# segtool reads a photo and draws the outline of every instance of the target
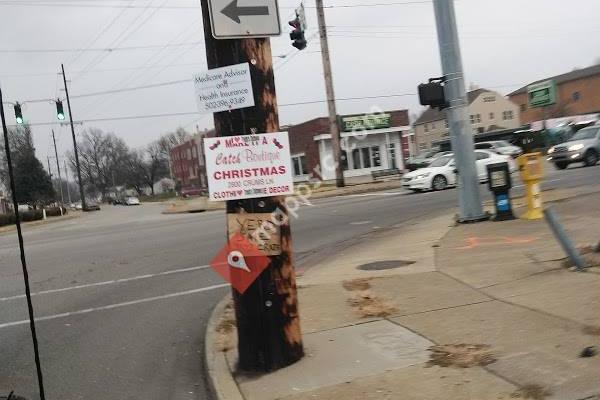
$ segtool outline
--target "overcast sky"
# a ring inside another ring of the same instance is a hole
[[[131,147],[139,147],[180,126],[192,130],[212,127],[212,115],[194,115],[115,121],[110,118],[197,111],[191,76],[206,69],[199,0],[0,0],[0,78],[6,101],[22,101],[61,97],[60,62],[65,63],[70,84],[75,120],[108,119],[75,127],[78,132],[85,128],[96,127],[123,137]],[[600,57],[600,0],[456,0],[457,16],[467,82],[506,93],[535,80],[594,64]],[[432,2],[404,0],[326,0],[326,5],[335,6],[326,10],[337,98],[400,95],[404,96],[338,102],[339,114],[367,112],[373,104],[385,109],[410,109],[413,114],[421,111],[415,94],[418,83],[441,74]],[[307,0],[309,46],[300,53],[290,46],[287,23],[300,0],[279,0],[284,34],[272,40],[273,54],[288,57],[275,59],[278,100],[281,104],[325,99],[314,0]],[[280,108],[281,124],[291,124],[326,115],[326,103]],[[54,105],[47,103],[28,103],[23,108],[26,120],[33,124],[56,121]],[[39,156],[45,162],[50,149],[50,126],[34,126],[34,138]],[[188,79],[175,85],[94,97],[76,97],[83,94]],[[61,155],[72,146],[69,129],[55,125]],[[12,107],[5,107],[9,122],[14,121]],[[130,48],[107,52],[104,48]]]

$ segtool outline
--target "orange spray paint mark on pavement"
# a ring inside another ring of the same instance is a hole
[[[465,246],[454,248],[457,250],[469,250],[484,246],[494,246],[511,245],[526,244],[531,243],[537,240],[537,237],[501,236],[495,237],[470,237],[465,240],[466,244]]]

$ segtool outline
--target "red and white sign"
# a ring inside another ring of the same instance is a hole
[[[210,265],[220,276],[231,284],[240,294],[244,294],[250,286],[270,264],[270,259],[254,244],[240,234],[236,234],[230,238],[228,242],[211,262]]]
[[[222,201],[277,196],[293,194],[293,175],[288,134],[287,132],[281,132],[256,135],[204,138],[204,144],[209,191],[209,200],[214,201]]]

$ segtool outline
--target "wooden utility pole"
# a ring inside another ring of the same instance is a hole
[[[69,206],[72,202],[71,197],[71,194],[69,184],[69,178],[68,171],[67,167],[66,160],[64,160],[64,166],[66,182],[67,192],[68,196]]]
[[[75,162],[77,173],[77,177],[78,181],[82,207],[82,211],[86,211],[87,207],[81,173],[81,168],[79,158],[79,153],[74,126],[73,116],[65,71],[64,64],[61,64],[61,68],[63,79],[69,115],[69,121],[71,129],[74,150]]]
[[[325,18],[323,0],[316,0],[316,4],[318,20],[321,48],[328,108],[332,150],[334,157],[335,165],[336,187],[345,187],[345,182],[342,163],[342,154],[340,132],[337,114],[334,88],[333,84],[332,71]]]
[[[54,130],[52,128],[52,135],[55,153],[57,168],[59,183],[60,192],[61,198],[61,206],[65,207],[64,206],[64,193],[62,183],[62,179],[61,172],[56,143],[55,134]],[[61,213],[62,215],[62,211],[61,209]]]
[[[281,255],[271,257],[269,266],[243,295],[232,289],[237,325],[238,337],[239,369],[245,371],[272,371],[291,365],[304,356],[300,326],[295,272],[292,257],[292,241],[289,221],[281,227]],[[256,107],[216,113],[214,115],[215,130],[218,136],[246,135],[277,132],[280,130],[270,43],[269,39],[251,39],[217,40],[212,37],[208,0],[201,0],[208,69],[249,62]],[[262,213],[272,213],[278,210],[287,216],[287,210],[284,197],[271,197],[258,199],[227,201],[227,214]]]

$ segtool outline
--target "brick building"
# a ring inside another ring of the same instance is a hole
[[[508,95],[511,100],[520,107],[521,117],[522,123],[531,123],[548,119],[580,115],[600,113],[600,65],[596,65],[590,67],[576,70],[563,74],[539,80],[521,88],[513,92]],[[530,108],[528,104],[528,94],[527,89],[530,85],[549,80],[553,80],[557,88],[557,103],[553,106],[549,106],[545,108]]]
[[[171,149],[170,154],[171,173],[173,178],[183,195],[197,195],[207,191],[206,165],[203,149],[203,138],[213,136],[215,131],[207,131],[207,132],[196,134],[185,142]]]
[[[410,131],[408,110],[397,110],[382,113],[359,115],[348,115],[339,117],[342,142],[344,174],[346,178],[355,179],[370,179],[373,171],[397,168],[403,170],[404,164],[402,154],[401,137]],[[291,154],[295,180],[300,181],[307,180],[312,172],[319,168],[322,175],[322,180],[335,180],[335,169],[333,163],[333,156],[328,118],[318,118],[293,126],[287,127],[290,138]]]

